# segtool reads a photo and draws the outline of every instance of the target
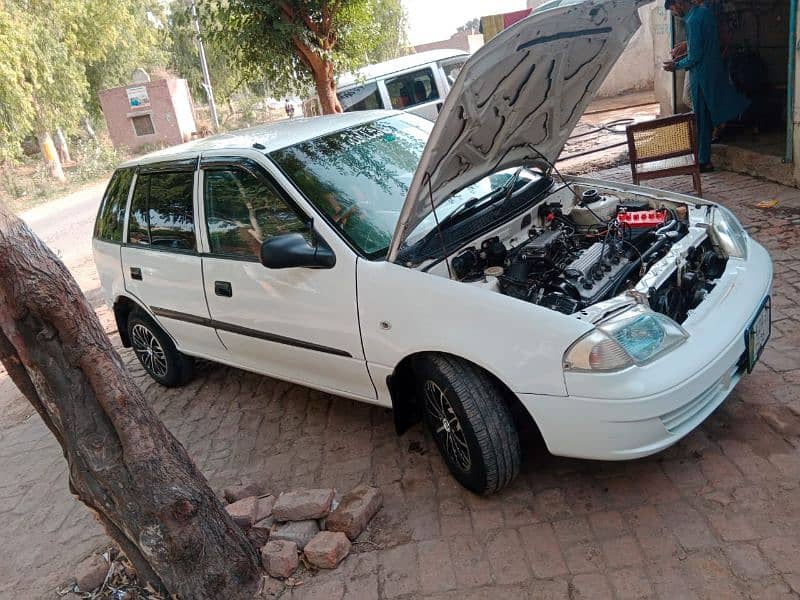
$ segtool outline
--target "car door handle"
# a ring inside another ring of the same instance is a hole
[[[214,281],[214,291],[217,296],[228,297],[232,297],[232,287],[230,282],[222,281]]]
[[[140,268],[136,267],[131,267],[130,269],[130,273],[131,279],[136,280],[142,280],[142,273]]]

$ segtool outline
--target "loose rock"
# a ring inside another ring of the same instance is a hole
[[[270,516],[255,523],[248,533],[248,537],[258,549],[265,545],[269,538],[271,529],[274,524],[274,518]]]
[[[336,509],[327,517],[326,528],[330,531],[344,532],[350,540],[355,540],[364,530],[369,522],[379,510],[383,501],[382,494],[379,488],[364,484],[360,484],[346,494]]]
[[[97,555],[93,555],[83,560],[76,568],[75,577],[78,588],[83,592],[90,592],[101,586],[104,582],[109,569],[109,565],[103,557]]]
[[[259,497],[257,503],[257,508],[254,520],[256,523],[265,519],[271,516],[273,508],[276,499],[273,495],[268,495],[263,497]]]
[[[281,523],[276,523],[272,528],[270,534],[270,541],[275,540],[282,540],[295,542],[298,548],[302,550],[306,545],[319,531],[317,521],[313,520],[307,520],[303,521],[293,521]]]
[[[265,488],[263,484],[247,479],[243,479],[240,483],[227,487],[222,491],[225,498],[229,503],[233,503],[245,498],[252,496],[262,496],[265,492]]]
[[[262,564],[267,573],[273,577],[287,578],[296,570],[299,564],[298,551],[297,545],[293,541],[277,540],[271,540],[265,545],[261,551]]]
[[[349,553],[351,548],[351,544],[347,536],[341,532],[323,531],[319,533],[305,546],[304,551],[306,557],[311,564],[319,568],[331,569],[337,566]]]
[[[258,497],[252,496],[237,501],[224,507],[228,513],[239,526],[245,529],[250,529],[256,521],[256,516],[258,509]]]
[[[283,493],[279,496],[272,509],[272,513],[278,521],[298,521],[310,519],[318,519],[326,517],[330,511],[331,506],[335,493],[334,489],[307,489]]]

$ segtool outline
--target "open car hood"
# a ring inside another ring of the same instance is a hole
[[[409,189],[389,250],[388,259],[394,261],[407,237],[430,212],[454,193],[499,170],[521,166],[536,166],[549,171],[579,119],[640,24],[637,8],[646,2],[642,0],[587,0],[580,2],[565,1],[561,6],[531,15],[501,32],[474,54],[464,66],[450,92],[436,121]]]

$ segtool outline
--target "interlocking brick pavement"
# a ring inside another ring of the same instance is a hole
[[[225,367],[205,364],[189,387],[168,391],[149,381],[128,350],[122,353],[149,400],[218,490],[242,477],[265,480],[270,493],[298,487],[335,487],[343,492],[361,481],[381,486],[386,504],[337,570],[302,575],[303,585],[290,590],[274,584],[268,589],[284,598],[429,598],[466,600],[472,598],[797,598],[800,590],[800,305],[799,191],[744,176],[721,172],[703,176],[706,195],[734,209],[753,235],[770,249],[775,263],[773,336],[761,362],[705,424],[677,445],[653,457],[625,463],[583,461],[551,457],[536,439],[524,439],[525,460],[519,480],[497,496],[481,499],[461,489],[449,475],[432,442],[419,427],[397,439],[389,411]],[[53,439],[37,417],[15,418],[25,406],[0,376],[0,514],[0,595],[4,598],[55,598],[54,587],[70,575],[76,563],[106,539],[85,508],[68,496],[65,464]],[[687,190],[689,180],[662,179],[653,183],[666,189]],[[629,181],[625,166],[602,174],[607,178]],[[771,210],[756,209],[755,202],[775,198],[780,204]]]

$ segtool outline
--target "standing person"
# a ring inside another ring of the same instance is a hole
[[[294,105],[292,104],[288,98],[286,98],[285,101],[285,109],[287,116],[291,119],[293,118],[295,111]]]
[[[698,128],[699,159],[701,172],[713,171],[711,160],[711,142],[714,127],[738,117],[747,109],[750,103],[734,89],[730,82],[725,69],[720,48],[719,28],[713,12],[705,6],[699,6],[688,0],[665,0],[665,9],[670,11],[674,17],[684,19],[687,33],[687,55],[679,60],[672,59],[664,63],[664,70],[672,72],[677,69],[689,71],[693,109],[696,115]]]

